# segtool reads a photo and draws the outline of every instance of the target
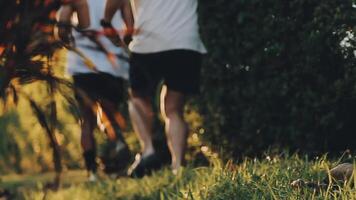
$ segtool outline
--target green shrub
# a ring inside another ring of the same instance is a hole
[[[306,152],[330,151],[335,152],[346,149],[356,149],[356,141],[354,137],[356,129],[356,98],[355,39],[351,35],[355,33],[356,15],[352,0],[330,0],[326,1],[312,0],[293,0],[289,1],[275,0],[215,0],[215,1],[200,1],[200,19],[201,33],[209,51],[203,68],[202,93],[198,104],[204,120],[205,138],[216,148],[223,147],[234,154],[257,154],[271,147],[287,147],[293,150],[301,149]],[[345,38],[349,34],[349,39]]]

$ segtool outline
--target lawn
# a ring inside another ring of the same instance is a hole
[[[185,167],[178,175],[174,175],[167,169],[160,170],[151,176],[147,176],[141,179],[121,178],[116,180],[112,180],[102,175],[101,180],[95,183],[86,182],[86,173],[83,171],[68,171],[63,174],[63,183],[61,189],[55,192],[43,190],[44,184],[49,181],[53,174],[29,175],[10,175],[1,177],[1,187],[10,189],[12,193],[16,193],[16,199],[71,199],[75,200],[94,199],[145,199],[149,200],[158,199],[210,199],[214,200],[241,199],[254,199],[258,200],[267,199],[356,199],[356,188],[353,183],[356,181],[355,177],[348,183],[340,186],[335,189],[327,188],[323,190],[316,190],[309,188],[293,188],[290,184],[293,180],[301,178],[305,180],[318,182],[323,180],[328,175],[327,170],[338,164],[338,161],[331,162],[325,157],[313,159],[306,157],[301,157],[297,155],[287,156],[280,155],[280,156],[267,157],[263,159],[246,159],[237,165],[231,162],[224,163],[214,158],[210,166],[202,167]]]

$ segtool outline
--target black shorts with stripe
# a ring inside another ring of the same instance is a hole
[[[130,84],[131,88],[135,93],[145,97],[154,95],[157,89],[158,84],[162,81],[169,89],[180,92],[187,95],[200,93],[199,92],[200,72],[202,59],[202,54],[198,52],[190,50],[171,50],[155,53],[132,53],[130,61]]]

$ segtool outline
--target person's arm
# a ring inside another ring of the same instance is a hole
[[[86,0],[76,0],[71,3],[62,5],[59,16],[59,22],[64,23],[70,24],[71,22],[72,14],[75,12],[77,12],[78,20],[78,28],[83,29],[85,29],[89,27],[90,25],[90,21],[89,10],[88,5]]]
[[[79,25],[78,23],[78,28],[83,29],[85,29],[89,27],[90,26],[90,22],[89,9],[88,4],[86,0],[74,0],[76,1],[72,1],[71,5],[73,9],[73,10],[77,12],[78,19]]]
[[[78,28],[81,29],[85,29],[89,27],[90,25],[89,8],[86,0],[77,0],[70,3],[62,5],[59,15],[59,19],[58,19],[61,24],[58,29],[58,35],[63,41],[67,43],[72,42],[71,40],[73,39],[71,33],[72,29],[71,28],[71,19],[74,12],[77,12],[78,20]]]
[[[58,27],[58,35],[59,37],[64,43],[69,44],[73,42],[73,39],[71,31],[72,31],[71,22],[71,18],[74,11],[72,6],[68,4],[66,4],[61,7],[58,20],[60,24]]]
[[[105,11],[103,20],[108,23],[110,23],[112,20],[114,16],[118,9],[119,10],[121,8],[122,2],[124,0],[107,0],[105,8]]]
[[[134,19],[133,17],[131,5],[129,0],[124,0],[124,1],[121,7],[121,11],[122,17],[124,21],[126,28],[124,36],[124,40],[127,45],[132,39],[132,36],[134,32]]]
[[[129,0],[107,0],[104,17],[101,22],[102,26],[104,27],[104,31],[105,33],[114,44],[116,44],[120,43],[117,38],[118,36],[111,23],[112,20],[116,12],[120,9],[123,20],[125,24],[125,27],[124,40],[126,44],[131,40],[131,35],[132,37],[134,23],[130,2]]]
[[[59,22],[64,23],[69,23],[71,22],[71,18],[74,11],[72,6],[68,4],[66,4],[62,6],[60,10],[59,17]]]

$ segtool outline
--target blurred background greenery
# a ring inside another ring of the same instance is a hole
[[[0,149],[0,173],[17,172],[37,172],[46,171],[53,168],[52,155],[52,151],[49,146],[48,138],[29,105],[28,101],[20,98],[17,106],[13,107],[2,115],[0,121],[1,132]],[[57,107],[57,112],[60,124],[56,132],[56,136],[62,149],[62,154],[64,163],[67,167],[71,168],[80,166],[81,161],[80,136],[80,128],[74,115],[70,107],[63,97],[56,95]],[[22,89],[27,93],[42,106],[45,107],[48,102],[48,94],[45,82],[36,82],[27,85]],[[56,53],[52,61],[56,64],[55,73],[60,76],[64,77],[65,63],[65,51],[63,50]]]
[[[201,33],[210,52],[206,57],[202,79],[202,94],[197,103],[203,118],[204,137],[217,151],[224,150],[224,155],[235,159],[245,155],[259,155],[270,148],[287,149],[312,154],[326,152],[338,154],[346,149],[356,150],[356,41],[355,37],[356,11],[355,1],[351,0],[292,0],[288,1],[280,0],[221,0],[207,1],[200,1],[200,17]]]
[[[201,0],[199,9],[201,33],[209,51],[205,58],[202,74],[201,95],[193,98],[186,108],[186,116],[191,126],[188,160],[197,159],[201,152],[206,153],[210,151],[219,152],[222,158],[239,159],[241,155],[258,156],[270,148],[285,149],[311,154],[318,154],[327,152],[337,154],[347,149],[356,150],[355,132],[356,128],[356,41],[355,37],[356,11],[355,0],[292,0],[288,1],[278,0]],[[18,106],[6,112],[0,117],[0,173],[19,172],[39,172],[52,170],[52,155],[45,132],[38,122],[26,100],[20,99]],[[58,94],[56,98],[58,115],[60,123],[55,133],[61,146],[64,168],[77,168],[82,167],[81,149],[79,143],[80,131],[73,107]],[[46,82],[39,81],[25,86],[24,90],[44,108],[49,105]],[[52,61],[56,75],[64,77],[65,50],[56,53]],[[129,129],[126,135],[133,150],[137,150],[138,146],[134,135]],[[160,142],[165,140],[158,125],[157,137]],[[103,134],[97,134],[99,142],[103,140]]]

